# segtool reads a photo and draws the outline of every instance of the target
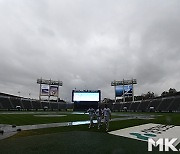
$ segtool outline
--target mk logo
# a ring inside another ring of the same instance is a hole
[[[177,141],[177,138],[174,138],[170,140],[168,138],[162,139],[164,138],[161,138],[156,141],[155,141],[151,138],[149,138],[148,141],[148,151],[152,151],[152,146],[156,147],[159,146],[159,151],[163,151],[163,147],[165,147],[165,151],[169,151],[169,147],[172,151],[178,151],[173,144]]]

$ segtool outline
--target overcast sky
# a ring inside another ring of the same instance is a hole
[[[63,87],[60,88],[60,97],[64,99],[71,100],[71,93],[72,89],[90,89],[94,90],[99,89],[102,91],[102,98],[107,97],[114,98],[114,89],[110,86],[111,81],[135,78],[138,83],[135,87],[135,96],[150,91],[160,94],[171,87],[179,91],[180,89],[180,0],[81,0],[0,0],[0,92],[4,92],[17,95],[19,90],[21,96],[27,97],[31,92],[31,97],[37,98],[39,93],[39,87],[36,82],[37,78],[51,79],[63,81]]]

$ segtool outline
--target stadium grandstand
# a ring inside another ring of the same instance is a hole
[[[173,112],[180,112],[180,96],[172,96],[174,97],[157,98],[147,100],[143,100],[139,101],[129,102],[113,103],[112,110],[115,111],[123,111],[140,112]]]
[[[131,112],[180,112],[180,95],[174,95],[176,96],[160,97],[144,100],[140,100],[132,102],[133,101],[125,102],[118,102],[117,100],[116,104],[113,100],[107,101],[107,100],[100,102],[101,107],[102,105],[103,107],[106,102],[112,111]],[[35,99],[26,98],[12,95],[4,93],[0,93],[0,110],[27,110],[54,110],[65,111],[69,109],[72,110],[74,109],[74,104],[72,103],[66,103],[65,101],[61,100],[57,101],[55,100],[51,100],[48,102],[47,100],[43,100],[40,102],[39,100]]]
[[[16,96],[4,93],[0,93],[0,110],[19,110],[38,110],[62,110],[66,111],[68,109],[73,109],[73,104],[71,103],[67,103],[63,100],[59,100],[58,102],[55,100],[50,100],[49,102],[45,100],[40,102],[39,100],[27,98]]]

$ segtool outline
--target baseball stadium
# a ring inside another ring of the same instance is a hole
[[[72,102],[68,103],[63,100],[59,99],[58,88],[62,86],[62,82],[48,80],[38,79],[37,82],[40,86],[39,99],[33,99],[2,93],[0,93],[0,145],[1,153],[64,153],[108,153],[116,154],[123,153],[127,154],[134,153],[161,153],[163,152],[174,153],[174,151],[179,151],[180,147],[178,137],[180,140],[180,113],[180,96],[179,92],[170,93],[157,97],[149,97],[139,100],[134,94],[133,86],[137,83],[135,79],[131,80],[113,81],[110,85],[115,87],[115,99],[111,100],[107,99],[101,100],[101,90],[72,90]],[[109,122],[109,129],[107,132],[103,117],[102,117],[100,130],[99,128],[98,130],[96,116],[93,116],[93,127],[89,128],[90,120],[87,112],[88,108],[93,107],[95,111],[99,106],[103,109],[106,104],[111,111],[111,118]],[[160,138],[166,138],[170,139],[177,138],[176,142],[170,141],[171,145],[166,149],[166,145],[155,142]],[[149,148],[149,138],[153,139],[154,143]],[[51,97],[57,97],[57,100],[52,100]],[[47,99],[43,99],[42,97],[47,97]],[[122,99],[118,99],[120,95]]]
[[[162,154],[166,153],[171,154],[180,153],[180,36],[180,0],[73,0],[0,0],[0,154]]]

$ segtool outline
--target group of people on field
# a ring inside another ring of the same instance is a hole
[[[106,131],[110,130],[109,129],[109,122],[111,119],[111,111],[107,106],[106,104],[104,108],[105,109],[101,109],[100,105],[96,111],[92,108],[94,107],[90,107],[87,111],[89,114],[90,119],[90,123],[89,128],[94,127],[93,119],[96,117],[97,119],[97,125],[99,130],[101,126],[101,122],[103,118],[104,120],[104,122],[106,127]]]

